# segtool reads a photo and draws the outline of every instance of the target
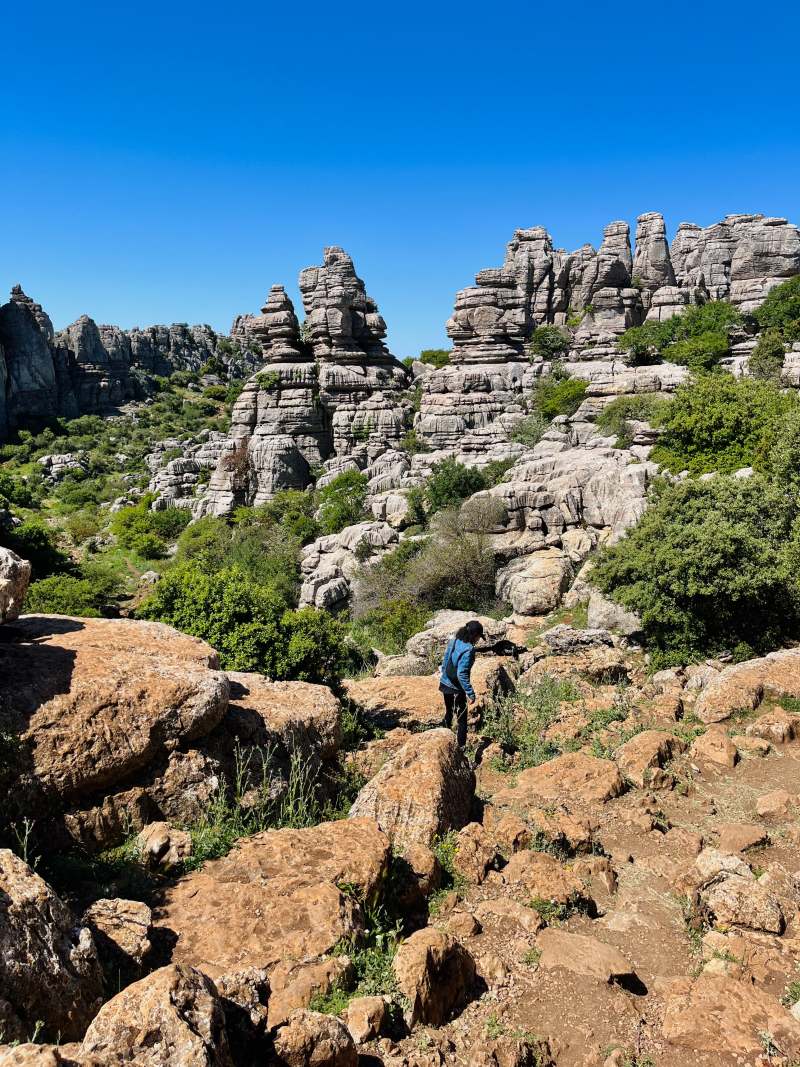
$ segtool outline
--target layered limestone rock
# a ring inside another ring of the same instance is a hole
[[[325,248],[323,265],[302,270],[299,281],[306,318],[303,335],[292,303],[282,286],[273,286],[259,316],[240,316],[234,323],[233,334],[259,345],[265,368],[249,381],[234,407],[229,438],[196,513],[226,514],[237,504],[261,504],[282,488],[305,488],[312,480],[312,472],[324,465],[336,470],[342,459],[349,459],[355,469],[363,469],[397,444],[410,424],[410,403],[401,395],[409,376],[383,343],[387,327],[348,256],[340,247]]]

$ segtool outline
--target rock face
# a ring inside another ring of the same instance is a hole
[[[42,616],[28,616],[15,623],[15,642],[3,644],[0,653],[0,689],[6,694],[0,711],[0,723],[20,738],[20,784],[31,810],[49,814],[131,777],[138,770],[167,756],[167,747],[206,734],[220,722],[227,706],[229,685],[223,673],[214,670],[217,654],[206,644],[158,623]]]
[[[188,1067],[233,1067],[225,1029],[225,1019],[221,1002],[213,982],[198,970],[180,965],[171,965],[160,969],[128,987],[104,1005],[90,1025],[81,1044],[81,1052],[99,1057],[110,1063],[135,1062],[143,1067],[162,1067],[177,1062]]]
[[[7,849],[0,849],[0,987],[4,1004],[3,1022],[4,1040],[25,1040],[34,1030],[39,1019],[44,1025],[44,1036],[55,1040],[59,1033],[64,1040],[74,1040],[80,1037],[102,1001],[103,979],[95,945],[89,929],[76,923],[67,908],[48,885],[20,859]]]
[[[303,338],[293,306],[283,287],[273,286],[260,315],[241,318],[234,325],[235,333],[257,339],[265,362],[264,370],[249,381],[234,408],[228,446],[210,480],[207,493],[198,506],[198,513],[224,514],[237,504],[258,504],[282,488],[304,488],[311,480],[311,470],[326,462],[352,456],[355,469],[365,468],[378,454],[399,441],[408,425],[409,404],[399,395],[407,382],[407,372],[389,352],[383,340],[387,327],[346,252],[338,247],[325,248],[323,265],[302,270],[299,281],[306,318]]]
[[[0,306],[0,440],[11,430],[51,419],[106,411],[125,401],[146,396],[155,387],[148,375],[169,375],[178,370],[197,371],[211,359],[226,378],[243,377],[258,366],[257,346],[237,347],[215,333],[209,326],[158,326],[124,331],[114,326],[98,325],[86,315],[56,334],[48,315],[16,285],[7,304]]]
[[[331,951],[338,941],[362,929],[359,905],[338,886],[348,883],[362,900],[372,901],[389,864],[390,848],[387,838],[370,819],[352,819],[298,830],[267,831],[244,840],[224,858],[207,863],[202,870],[186,876],[167,892],[154,917],[157,925],[177,935],[173,959],[199,968],[215,978],[251,967],[267,968],[285,959],[312,957]]]
[[[20,558],[10,550],[0,547],[0,623],[13,621],[19,617],[30,580],[31,566],[29,562]]]
[[[417,736],[403,746],[396,755],[387,761],[378,773],[360,792],[351,809],[350,819],[372,818],[400,849],[413,844],[431,845],[435,839],[450,830],[458,829],[468,822],[474,790],[474,776],[451,731],[444,729],[434,729]]]

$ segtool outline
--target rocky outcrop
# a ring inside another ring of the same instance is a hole
[[[248,967],[267,968],[289,958],[312,958],[331,951],[340,940],[354,935],[364,927],[361,911],[355,899],[373,902],[388,866],[390,851],[388,839],[371,819],[351,819],[300,830],[287,829],[262,832],[244,840],[223,859],[211,861],[200,871],[188,875],[167,891],[155,914],[156,924],[176,938],[173,959],[200,968],[212,977],[234,973]]]
[[[255,339],[262,353],[265,368],[248,383],[233,410],[229,442],[210,480],[207,494],[197,506],[198,513],[224,514],[237,504],[259,504],[283,488],[302,488],[310,484],[312,470],[350,456],[356,469],[362,469],[399,440],[409,425],[410,404],[400,396],[408,375],[384,344],[386,325],[347,254],[339,247],[325,248],[323,265],[302,270],[299,281],[306,318],[302,337],[293,304],[282,286],[273,286],[259,316],[242,316],[234,323],[235,336]]]
[[[31,576],[31,564],[8,549],[0,547],[0,623],[13,621],[19,616]]]
[[[0,849],[0,1010],[2,1014],[3,1041],[24,1040],[41,1024],[46,1038],[72,1040],[80,1037],[102,1001],[103,979],[95,945],[89,928],[79,925],[53,890],[19,858],[7,849]]]

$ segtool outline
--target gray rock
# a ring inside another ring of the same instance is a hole
[[[613,631],[626,636],[633,636],[642,632],[642,622],[638,615],[625,609],[593,588],[590,596],[588,608],[588,624],[590,628],[600,628]]]
[[[19,617],[31,577],[31,564],[6,548],[0,546],[0,623],[12,621]]]

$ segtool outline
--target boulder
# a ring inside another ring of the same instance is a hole
[[[783,1055],[794,1059],[800,1051],[800,1024],[779,1002],[775,996],[749,983],[725,977],[702,974],[695,979],[681,978],[673,982],[666,996],[662,1030],[664,1039],[675,1046],[712,1054],[754,1057],[764,1052],[760,1034],[768,1033]]]
[[[718,825],[717,830],[719,834],[718,848],[721,852],[736,853],[744,852],[749,849],[763,846],[769,843],[769,836],[764,827],[756,824],[724,823]]]
[[[722,767],[733,768],[738,760],[738,751],[736,746],[728,736],[724,729],[716,729],[712,728],[695,738],[691,746],[691,756],[700,763],[708,763]]]
[[[0,624],[16,620],[21,612],[24,599],[31,576],[31,566],[29,562],[21,558],[9,549],[0,546]]]
[[[406,643],[406,654],[428,662],[440,663],[448,643],[458,629],[470,620],[477,620],[483,626],[484,636],[475,648],[479,652],[486,647],[506,644],[517,645],[509,636],[510,626],[508,620],[497,620],[490,617],[462,611],[440,610],[433,615],[422,631],[412,636]]]
[[[609,630],[630,637],[640,634],[643,628],[641,618],[635,613],[627,610],[608,597],[593,588],[589,598],[587,623],[589,627]]]
[[[427,926],[413,934],[400,945],[393,960],[393,968],[399,991],[407,1000],[406,1022],[410,1027],[418,1023],[439,1026],[446,1022],[453,1012],[464,1005],[475,978],[475,963],[469,952],[449,935]]]
[[[558,906],[571,907],[580,906],[589,911],[594,911],[594,902],[583,880],[577,873],[548,853],[527,851],[514,854],[502,872],[502,879],[506,884],[523,889],[527,899],[546,901]]]
[[[383,997],[379,996],[354,997],[348,1005],[346,1015],[347,1027],[355,1043],[359,1045],[378,1037],[382,1030],[387,1013],[386,1003]]]
[[[106,973],[111,974],[123,969],[135,972],[141,968],[151,949],[150,939],[152,919],[151,908],[139,901],[103,898],[96,901],[86,910],[81,921],[91,931]]]
[[[353,970],[350,958],[346,956],[331,956],[315,961],[297,961],[291,958],[281,962],[270,971],[270,993],[268,1009],[268,1020],[270,1028],[285,1024],[295,1010],[309,1008],[316,996],[329,994],[337,984],[349,988],[352,982]]]
[[[725,874],[703,889],[700,896],[702,908],[714,923],[723,926],[732,926],[778,934],[783,933],[785,921],[779,900],[769,889],[753,879],[736,874]]]
[[[352,895],[366,902],[374,901],[389,864],[390,843],[373,820],[352,818],[307,828],[265,831],[242,840],[226,857],[207,863],[202,870],[193,872],[165,891],[154,913],[157,926],[171,931],[176,940],[172,959],[198,967],[215,978],[247,967],[268,968],[287,958],[317,957],[332,950],[338,942],[362,930],[362,914]]]
[[[417,735],[386,762],[378,773],[359,793],[350,811],[350,819],[373,818],[398,848],[418,843],[430,846],[437,837],[464,826],[469,820],[475,786],[475,778],[463,753],[458,747],[453,733],[445,729],[435,729]]]
[[[307,1010],[297,1010],[291,1017],[288,1023],[278,1030],[274,1042],[276,1062],[284,1067],[356,1067],[358,1060],[355,1044],[345,1024],[335,1016]]]
[[[568,556],[560,548],[548,548],[514,560],[497,572],[495,590],[498,598],[511,604],[514,612],[520,615],[543,615],[559,606],[562,594],[566,591],[574,575],[572,564]]]
[[[788,649],[771,653],[764,657],[747,661],[727,667],[708,683],[701,692],[695,706],[695,713],[703,723],[714,723],[726,720],[737,710],[756,708],[765,696],[800,698],[800,649]]]
[[[615,760],[624,777],[640,788],[656,788],[671,783],[672,778],[663,771],[663,766],[677,754],[685,750],[687,744],[679,737],[655,730],[646,730],[636,735],[620,747],[615,753]]]
[[[479,1042],[474,1049],[469,1060],[468,1067],[552,1067],[553,1062],[548,1041],[527,1035],[507,1034],[499,1037]]]
[[[136,845],[143,864],[148,867],[168,870],[180,866],[191,855],[192,847],[191,837],[188,832],[176,829],[166,822],[161,821],[148,824],[137,834]]]
[[[758,797],[756,803],[756,813],[763,818],[770,818],[784,816],[788,816],[791,812],[800,802],[800,795],[791,793],[783,789],[777,789]]]
[[[471,822],[457,833],[455,841],[456,846],[453,864],[455,870],[468,884],[479,884],[483,882],[489,870],[498,859],[498,851],[491,837],[486,831],[481,823]]]
[[[129,986],[103,1005],[86,1032],[81,1047],[83,1052],[95,1055],[109,1062],[135,1062],[138,1067],[164,1067],[175,1062],[176,1052],[185,1067],[233,1067],[225,1029],[225,1018],[215,985],[209,978],[194,968],[173,964],[156,971]]]
[[[25,1040],[41,1021],[45,1038],[72,1040],[82,1037],[84,1030],[102,1002],[103,978],[96,947],[88,927],[78,925],[67,908],[46,882],[10,850],[0,849],[0,999],[7,1004],[3,1020],[4,1038]]]
[[[15,623],[15,641],[0,646],[0,689],[8,695],[0,712],[0,727],[17,734],[25,756],[23,781],[27,790],[35,790],[52,810],[100,789],[105,791],[166,755],[168,749],[208,733],[220,722],[228,703],[228,681],[217,669],[217,655],[208,645],[160,623],[53,616],[26,616]]]
[[[516,784],[497,793],[492,801],[497,806],[524,807],[537,805],[542,806],[542,801],[562,801],[569,811],[575,807],[602,804],[622,794],[625,788],[619,769],[613,761],[594,757],[580,751],[561,755],[539,766],[524,770],[518,776]]]
[[[554,928],[546,928],[538,934],[536,944],[541,953],[539,966],[546,969],[561,968],[574,974],[594,978],[605,983],[633,981],[636,977],[632,966],[623,954],[612,946],[599,941],[595,938]]]

